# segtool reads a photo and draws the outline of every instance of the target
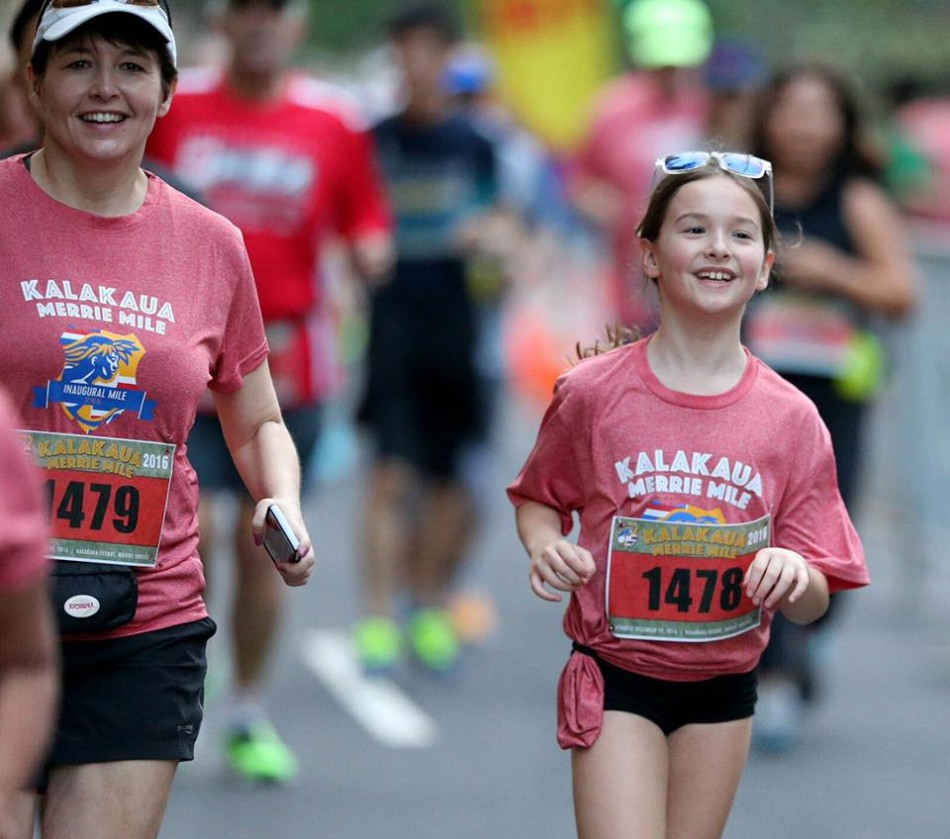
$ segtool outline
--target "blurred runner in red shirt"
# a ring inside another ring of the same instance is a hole
[[[287,69],[287,63],[306,33],[306,4],[295,0],[228,0],[218,22],[232,52],[225,71],[201,70],[184,74],[171,112],[150,137],[149,153],[169,165],[203,194],[208,204],[234,222],[243,233],[254,273],[270,346],[270,366],[286,423],[294,436],[303,464],[308,462],[320,430],[321,403],[331,384],[335,365],[332,328],[323,297],[320,264],[321,246],[329,235],[338,234],[348,246],[356,269],[365,279],[378,279],[388,271],[391,259],[388,210],[376,174],[370,137],[363,129],[355,109],[334,87]],[[268,722],[260,697],[269,657],[278,634],[281,590],[256,547],[238,535],[234,544],[237,572],[232,618],[234,667],[227,751],[232,770],[251,779],[286,782],[296,774],[296,760]],[[251,507],[236,473],[231,469],[215,417],[200,413],[188,447],[202,487],[202,555],[210,557],[213,519],[210,502],[214,490],[226,490],[241,498],[235,533],[245,534]]]

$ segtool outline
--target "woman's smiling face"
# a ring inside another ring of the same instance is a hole
[[[45,147],[53,146],[71,159],[102,163],[136,156],[140,159],[156,118],[167,113],[172,96],[164,97],[159,56],[156,51],[106,39],[96,33],[71,38],[53,46],[43,76],[37,76],[31,72],[31,98],[46,128]]]

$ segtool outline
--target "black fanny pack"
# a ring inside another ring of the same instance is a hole
[[[96,632],[114,629],[128,623],[135,614],[138,598],[138,585],[136,571],[129,566],[97,563],[66,561],[54,561],[51,570],[51,593],[53,605],[61,634]]]

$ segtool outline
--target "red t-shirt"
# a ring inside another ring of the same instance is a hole
[[[34,440],[34,453],[54,487],[51,553],[61,557],[156,562],[139,570],[139,602],[134,620],[110,634],[129,635],[205,618],[204,581],[198,553],[197,478],[188,461],[186,442],[199,400],[209,387],[228,393],[240,388],[245,374],[257,368],[268,355],[249,262],[238,231],[230,222],[150,176],[145,203],[131,215],[108,218],[81,212],[58,202],[37,187],[20,156],[0,162],[0,249],[5,292],[0,321],[5,339],[0,361],[0,375]]]
[[[169,115],[158,120],[148,143],[147,154],[171,167],[215,209],[241,228],[253,269],[272,351],[271,368],[283,406],[310,402],[321,397],[329,379],[327,349],[307,328],[308,319],[319,327],[323,303],[319,267],[322,243],[334,232],[349,241],[390,227],[389,214],[377,172],[371,138],[360,123],[356,112],[333,86],[305,77],[288,77],[279,98],[265,104],[236,97],[217,71],[195,70],[183,75]]]
[[[827,576],[832,592],[868,583],[863,548],[838,492],[830,438],[811,401],[750,354],[742,380],[729,392],[713,396],[686,395],[664,387],[649,368],[646,339],[580,363],[560,379],[531,454],[508,494],[515,506],[532,499],[560,511],[565,535],[571,531],[575,513],[580,521],[578,543],[591,551],[599,570],[590,583],[573,594],[563,620],[567,636],[614,664],[651,677],[685,682],[753,670],[766,645],[772,615],[764,610],[751,623],[737,623],[719,639],[690,642],[690,633],[698,628],[711,634],[731,625],[725,614],[710,624],[703,612],[718,612],[721,602],[743,619],[752,618],[750,601],[729,603],[728,575],[742,576],[734,559],[710,560],[709,556],[734,557],[752,550],[730,550],[738,531],[749,544],[763,532],[768,535],[756,548],[772,545],[794,550]],[[607,568],[611,550],[627,564],[612,566],[616,579],[622,567],[642,594],[640,625],[664,639],[629,638],[617,630],[618,618],[609,616]],[[578,699],[595,686],[596,668],[586,656],[574,655],[569,662],[561,689],[561,708],[572,714],[586,704]],[[619,550],[618,539],[631,538],[630,554]],[[695,553],[704,539],[713,547]]]
[[[42,579],[47,572],[46,547],[47,526],[39,474],[27,450],[24,438],[14,430],[22,427],[22,422],[15,413],[6,394],[0,391],[0,591],[17,591]]]

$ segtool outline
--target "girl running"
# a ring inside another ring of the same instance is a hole
[[[558,742],[572,751],[575,816],[580,837],[645,839],[721,837],[747,756],[756,694],[755,669],[776,611],[801,624],[823,615],[831,592],[868,584],[863,548],[839,495],[829,435],[811,402],[746,350],[739,340],[742,315],[750,298],[767,287],[777,236],[771,213],[771,164],[745,154],[690,152],[657,160],[657,182],[640,228],[644,273],[659,288],[660,326],[652,336],[581,361],[559,380],[532,453],[509,491],[522,543],[530,557],[530,587],[540,598],[554,602],[571,593],[563,625],[574,646],[558,687]],[[577,513],[580,527],[576,544],[568,540]]]

